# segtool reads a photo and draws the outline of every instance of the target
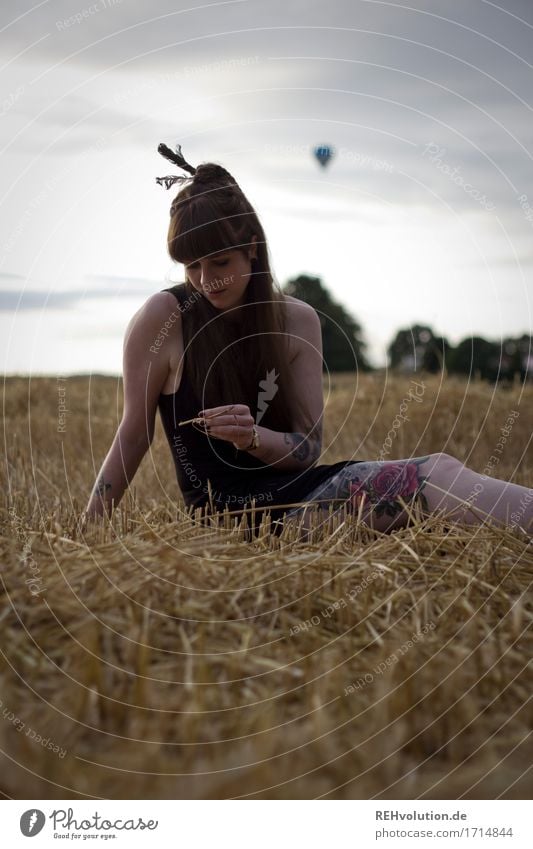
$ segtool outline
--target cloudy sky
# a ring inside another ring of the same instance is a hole
[[[183,279],[182,267],[173,265],[165,249],[169,207],[177,186],[168,191],[154,182],[156,176],[179,172],[156,152],[158,143],[181,143],[188,162],[219,161],[234,175],[257,210],[267,233],[274,274],[281,284],[298,273],[317,274],[362,324],[372,364],[385,365],[385,349],[398,329],[422,321],[454,343],[471,333],[493,339],[530,332],[532,326],[533,232],[533,0],[410,0],[410,4],[377,0],[227,0],[223,2],[103,0],[84,4],[77,0],[11,1],[0,6],[2,169],[0,217],[0,352],[5,373],[121,373],[122,337],[129,318],[150,294]],[[336,154],[324,170],[310,153],[317,144],[333,145]]]

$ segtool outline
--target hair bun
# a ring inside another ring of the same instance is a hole
[[[209,186],[222,185],[229,185],[234,186],[236,182],[232,175],[223,167],[215,163],[207,162],[197,166],[193,181],[194,185],[205,185]]]

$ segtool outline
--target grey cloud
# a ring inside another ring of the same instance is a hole
[[[17,142],[19,152],[35,155],[51,143],[47,155],[62,156],[88,149],[104,137],[108,144],[128,144],[154,151],[159,141],[174,142],[182,124],[185,136],[200,126],[181,117],[180,103],[189,92],[193,98],[212,97],[222,119],[200,122],[202,132],[183,147],[189,160],[223,159],[223,150],[239,147],[234,135],[242,133],[245,150],[238,158],[244,172],[260,169],[262,179],[271,182],[288,175],[300,181],[297,187],[303,198],[315,192],[314,180],[330,180],[359,191],[386,197],[390,203],[449,203],[458,208],[476,209],[476,202],[423,155],[425,146],[432,141],[445,149],[444,161],[500,211],[513,214],[507,229],[523,225],[515,196],[531,183],[531,158],[520,148],[533,149],[532,112],[503,87],[530,101],[532,71],[525,61],[532,56],[533,10],[530,0],[507,0],[504,10],[491,3],[452,3],[447,0],[418,0],[419,7],[391,2],[280,0],[225,3],[185,12],[169,0],[160,0],[150,7],[126,1],[99,0],[101,11],[61,31],[55,24],[92,5],[61,0],[52,7],[25,2],[16,10],[33,9],[8,29],[12,54],[49,32],[30,52],[33,75],[81,50],[45,77],[52,93],[40,95],[29,89],[6,117],[31,117],[57,97],[66,82],[64,98],[38,118],[35,132],[23,133]],[[353,155],[337,156],[326,172],[318,171],[309,154],[273,154],[266,145],[311,145],[328,141]],[[150,117],[151,101],[158,95],[158,78],[176,72],[176,80],[163,88],[163,103],[168,94],[168,121]],[[257,54],[261,61],[233,74],[214,69],[218,63]],[[369,156],[393,164],[391,170],[362,165],[355,157]],[[87,83],[79,92],[69,93],[69,68],[76,72],[74,84],[85,75]],[[101,71],[100,90],[90,81]],[[7,23],[7,7],[1,7],[0,16]],[[58,129],[70,130],[57,142]],[[178,48],[171,43],[190,40]]]
[[[11,312],[41,310],[68,310],[80,303],[93,300],[112,299],[128,296],[137,297],[150,295],[164,288],[173,285],[170,281],[166,283],[139,278],[99,275],[89,275],[85,277],[86,288],[57,291],[47,291],[44,287],[40,289],[22,287],[21,282],[24,278],[19,275],[0,274],[0,281],[4,284],[0,290],[0,312]]]
[[[72,306],[81,297],[80,293],[71,292],[53,293],[46,293],[36,290],[26,290],[22,291],[4,291],[0,292],[0,311],[5,312],[9,312],[28,311],[46,309],[66,309]]]
[[[139,57],[124,67],[126,71],[165,69],[172,65],[190,64],[228,57],[242,52],[243,47],[260,46],[273,56],[288,48],[295,52],[326,56],[342,54],[384,64],[395,65],[426,75],[454,65],[454,60],[444,55],[447,51],[475,64],[477,60],[494,71],[495,67],[512,71],[520,62],[508,50],[526,59],[530,54],[531,31],[526,24],[533,24],[533,10],[528,0],[506,0],[506,9],[498,9],[487,3],[454,4],[446,0],[423,0],[418,10],[412,4],[354,2],[350,0],[335,0],[327,4],[314,0],[272,0],[268,3],[253,1],[213,4],[186,2],[181,9],[173,2],[162,0],[148,6],[121,0],[99,0],[95,3],[73,3],[69,0],[59,0],[51,7],[47,4],[33,6],[32,0],[17,3],[18,20],[6,30],[14,53],[44,35],[48,36],[32,49],[31,55],[53,63],[70,54],[78,53],[68,61],[89,69],[109,67]],[[60,23],[91,7],[99,9],[80,21],[62,28]],[[14,15],[6,4],[0,11],[0,22],[5,26]],[[457,66],[456,76],[465,77],[464,69]],[[172,42],[189,41],[176,48]],[[23,8],[29,13],[19,16]]]

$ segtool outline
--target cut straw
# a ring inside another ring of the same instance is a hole
[[[226,412],[214,413],[208,416],[198,416],[191,419],[178,422],[178,425],[182,425],[200,422],[214,418],[222,415],[226,415],[228,411],[224,411]]]

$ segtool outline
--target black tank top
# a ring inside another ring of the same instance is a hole
[[[180,426],[177,422],[195,417],[202,408],[200,399],[196,395],[187,375],[185,351],[182,376],[178,390],[172,394],[159,394],[158,407],[175,466],[178,484],[187,507],[206,507],[210,499],[208,480],[211,487],[211,503],[215,511],[222,511],[226,504],[231,511],[251,506],[251,499],[255,497],[258,523],[262,515],[261,508],[269,510],[273,520],[282,519],[284,512],[293,508],[286,505],[304,501],[309,493],[345,466],[362,461],[349,460],[309,467],[301,471],[283,471],[266,464],[249,452],[236,449],[230,442],[210,437],[189,424]],[[183,302],[187,297],[186,287],[183,283],[161,291],[171,292],[176,298],[182,313],[182,320],[186,321],[186,306]],[[261,420],[262,426],[268,427],[268,410]],[[250,409],[254,419],[257,411]]]

